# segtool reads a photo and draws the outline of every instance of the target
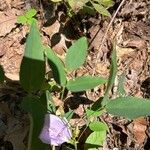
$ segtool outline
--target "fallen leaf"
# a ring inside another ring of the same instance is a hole
[[[148,123],[146,119],[142,117],[140,118],[138,118],[133,121],[133,134],[135,138],[137,143],[140,144],[142,144],[145,140],[147,138],[146,131]]]
[[[5,76],[9,79],[13,81],[19,81],[19,74],[17,74],[5,73]]]
[[[4,141],[8,141],[12,143],[13,147],[14,150],[25,150],[26,148],[25,143],[24,145],[24,140],[27,135],[29,128],[30,127],[26,124],[22,125],[21,122],[13,117],[9,117],[8,120],[8,130],[7,128],[6,134],[4,138]]]
[[[119,59],[123,59],[121,58],[126,55],[130,55],[131,53],[135,51],[135,49],[129,48],[123,48],[116,45],[117,58]]]
[[[5,12],[0,12],[0,19],[1,17],[0,22],[0,36],[5,36],[9,33],[10,33],[12,29],[16,27],[16,22],[17,22],[16,18],[17,18],[15,14],[15,11],[13,12],[14,9],[10,10],[8,11],[10,12],[4,13]]]
[[[78,105],[80,106],[75,110],[75,113],[79,115],[80,117],[84,115],[84,111],[83,104]]]
[[[63,106],[64,104],[64,102],[56,97],[53,97],[53,101],[55,106]]]

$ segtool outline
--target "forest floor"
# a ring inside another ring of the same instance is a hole
[[[0,150],[24,150],[26,145],[29,126],[29,123],[27,115],[19,106],[21,100],[24,94],[18,83],[19,79],[19,71],[20,65],[24,51],[26,37],[29,30],[28,26],[24,26],[17,24],[17,16],[22,15],[30,8],[35,8],[38,12],[37,16],[42,40],[44,45],[49,45],[60,57],[63,61],[65,54],[65,49],[75,40],[84,35],[88,38],[89,48],[87,60],[83,67],[75,72],[75,75],[79,76],[91,74],[99,75],[105,77],[109,77],[110,65],[110,56],[112,49],[112,44],[115,38],[118,63],[118,69],[117,78],[123,73],[125,74],[125,83],[124,83],[126,94],[132,96],[150,98],[150,0],[126,0],[111,25],[107,34],[105,41],[103,41],[107,28],[112,18],[113,17],[105,17],[98,14],[91,16],[90,15],[78,16],[79,23],[72,21],[68,16],[62,6],[58,6],[48,1],[44,0],[39,3],[35,0],[0,0],[0,63],[4,69],[7,82],[4,86],[0,87]],[[150,121],[149,117],[144,117],[129,121],[123,118],[114,117],[106,115],[102,118],[109,126],[109,130],[103,149],[106,150],[150,150]],[[71,101],[70,108],[74,110],[78,117],[83,116],[85,105],[89,105],[90,102],[84,103],[79,100],[72,98]],[[87,93],[87,99],[93,101],[104,94],[105,86],[101,86]],[[110,12],[113,16],[122,0],[116,0],[114,6],[109,9]],[[113,87],[112,96],[115,92],[115,85],[117,86],[118,81],[116,77],[114,88]],[[76,117],[72,122],[76,121]],[[84,125],[84,120],[81,125]],[[57,99],[57,94],[55,98]]]

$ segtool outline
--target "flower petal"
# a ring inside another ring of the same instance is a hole
[[[70,140],[72,136],[71,132],[68,125],[67,121],[64,120],[55,115],[51,114],[46,114],[45,117],[44,125],[40,135],[39,137],[43,143],[49,144],[57,146],[61,145],[61,144]]]

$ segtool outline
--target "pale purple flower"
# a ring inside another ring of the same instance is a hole
[[[62,119],[55,115],[51,114],[46,114],[45,116],[44,125],[39,137],[42,142],[48,144],[56,146],[58,146],[65,142],[67,142],[71,139],[72,135],[71,131],[67,122],[65,119]]]

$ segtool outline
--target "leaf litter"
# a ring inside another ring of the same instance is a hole
[[[142,83],[148,84],[148,77],[150,77],[150,54],[150,16],[149,12],[150,8],[150,2],[147,0],[133,0],[125,3],[112,24],[107,36],[106,41],[103,45],[101,53],[99,51],[100,39],[102,39],[105,33],[107,26],[110,22],[110,18],[105,18],[98,15],[91,17],[87,16],[86,21],[87,25],[86,32],[90,45],[87,60],[83,67],[77,70],[73,75],[79,76],[92,74],[93,68],[96,67],[96,75],[100,75],[104,77],[109,77],[109,71],[110,61],[109,56],[112,48],[111,43],[115,35],[117,40],[118,64],[118,77],[123,71],[125,74],[125,90],[127,94],[140,97],[146,97],[149,86],[143,86]],[[26,26],[21,27],[15,24],[17,15],[23,14],[25,9],[21,10],[22,6],[26,9],[32,7],[39,8],[39,3],[22,2],[19,0],[12,2],[0,0],[0,63],[4,68],[8,82],[5,87],[0,87],[0,130],[3,132],[0,132],[0,148],[3,148],[7,141],[11,143],[15,150],[23,150],[27,143],[26,139],[29,125],[28,119],[25,112],[19,109],[18,106],[23,96],[23,92],[17,83],[20,64],[23,54],[23,52],[26,36],[28,29]],[[150,134],[148,126],[149,124],[149,117],[141,118],[131,121],[124,120],[123,118],[117,118],[106,114],[101,117],[101,119],[107,122],[110,127],[110,129],[107,135],[107,139],[103,148],[104,150],[115,149],[128,149],[126,150],[135,149],[149,149],[150,140],[149,139]],[[76,34],[73,38],[65,34],[66,29],[67,19],[62,26],[61,21],[53,21],[51,25],[47,22],[56,16],[56,10],[59,8],[54,8],[52,15],[49,20],[40,16],[39,17],[42,34],[42,38],[45,45],[48,44],[49,46],[53,45],[56,53],[63,59],[65,55],[65,50],[68,46],[67,44],[74,41],[76,38]],[[78,108],[72,108],[75,113],[75,118],[71,120],[72,124],[76,124],[84,112],[84,108],[90,105],[79,102]],[[91,95],[91,92],[84,93],[82,96],[94,101],[99,97],[102,96],[105,88],[104,86],[100,86]],[[97,64],[94,64],[97,53],[100,53],[100,58]],[[42,15],[46,13],[49,10],[44,6],[42,10]],[[59,10],[59,17],[66,14],[62,10]],[[114,3],[116,7],[121,1],[119,0]],[[80,125],[82,126],[86,123],[82,120]],[[59,99],[57,94],[54,94],[55,99]],[[58,36],[60,41],[54,41]],[[98,34],[95,37],[95,33],[99,30]],[[75,32],[77,35],[77,30],[75,30],[71,32]],[[45,25],[43,22],[47,23],[49,25]],[[115,11],[115,7],[114,7],[113,14]],[[54,43],[51,42],[53,38]],[[56,29],[54,32],[54,26]]]

